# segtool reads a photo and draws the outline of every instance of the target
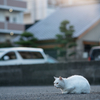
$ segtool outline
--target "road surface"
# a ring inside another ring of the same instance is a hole
[[[55,88],[56,87],[50,86],[18,86],[16,87],[0,87],[0,100],[100,100],[100,86],[91,86],[91,93],[89,94],[62,94],[60,90]]]

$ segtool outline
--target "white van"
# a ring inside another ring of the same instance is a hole
[[[0,66],[5,65],[19,65],[23,64],[21,65],[26,64],[35,64],[46,63],[47,62],[47,58],[43,50],[44,49],[38,48],[33,48],[19,47],[14,47],[12,48],[0,48]]]

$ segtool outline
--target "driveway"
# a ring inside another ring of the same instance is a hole
[[[55,88],[56,87],[50,86],[19,86],[21,87],[17,86],[19,87],[0,87],[0,100],[100,100],[100,86],[91,86],[92,89],[90,94],[62,94],[60,90]]]

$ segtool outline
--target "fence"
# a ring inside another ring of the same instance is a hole
[[[100,84],[100,62],[96,62],[92,61],[94,62],[72,62],[64,63],[48,64],[44,64],[28,65],[11,66],[0,66],[0,86],[4,86],[17,85],[53,85],[54,78],[52,77],[54,76],[59,77],[57,76],[68,77],[72,75],[79,74],[77,75],[82,75],[88,79],[91,85],[92,84]]]

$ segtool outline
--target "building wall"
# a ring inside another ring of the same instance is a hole
[[[100,23],[97,25],[88,32],[81,37],[82,38],[77,39],[76,44],[77,42],[76,52],[77,50],[77,57],[78,59],[81,58],[83,59],[83,53],[85,52],[84,49],[84,45],[83,41],[86,41],[91,43],[92,42],[98,42],[99,44],[100,40]]]
[[[8,15],[9,19],[9,22],[12,23],[17,23],[22,24],[23,22],[23,14],[20,14],[23,12],[16,12],[14,11],[10,13],[8,10],[0,10],[0,22],[5,22],[6,20],[5,16],[6,18]]]
[[[27,13],[25,14],[24,15],[24,23],[27,24],[31,24],[35,21],[32,21],[32,18],[31,13]]]
[[[27,9],[25,13],[24,14],[24,23],[27,24],[33,24],[35,21],[43,19],[48,15],[46,15],[47,13],[47,0],[23,0],[27,2]],[[29,21],[29,19],[30,19],[30,20]]]
[[[42,19],[46,17],[47,4],[47,0],[35,0],[35,11],[36,17],[35,15],[36,19],[37,20],[38,20]]]
[[[12,42],[12,41],[17,35],[4,34],[0,34],[0,43],[7,42],[8,41]]]
[[[22,0],[26,2],[27,2],[27,9],[24,13],[24,24],[30,24],[34,23],[34,12],[33,14],[34,10],[34,0]]]
[[[82,37],[83,42],[84,41],[88,41],[93,42],[91,41],[98,42],[100,41],[100,23],[97,25],[85,35]]]
[[[82,39],[78,39],[76,42],[77,46],[76,47],[76,59],[81,59],[79,60],[83,59],[84,46],[83,43]]]

